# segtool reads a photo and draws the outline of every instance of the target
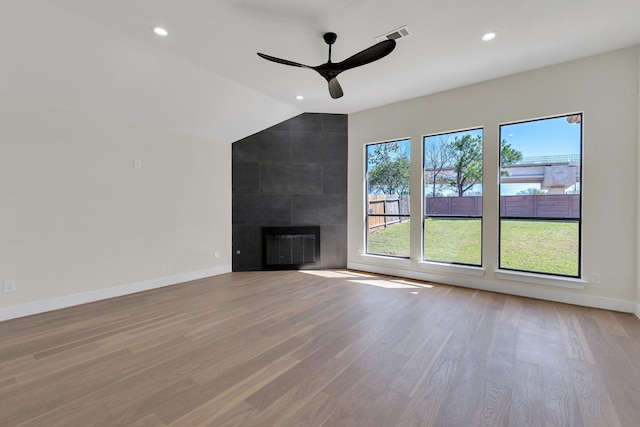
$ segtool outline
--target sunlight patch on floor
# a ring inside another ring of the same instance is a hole
[[[407,280],[399,278],[384,278],[374,274],[370,274],[359,272],[340,270],[301,270],[298,272],[302,273],[327,278],[352,278],[352,280],[348,280],[348,282],[356,283],[390,289],[418,289],[433,288],[433,285],[415,281]],[[417,294],[417,292],[410,292],[413,294]]]
[[[350,272],[346,271],[330,270],[301,270],[298,272],[327,278],[339,278],[362,277],[376,277],[373,275],[369,275],[361,273]]]
[[[372,280],[350,280],[350,282],[364,284],[383,288],[394,289],[411,289],[432,288],[432,285],[414,283],[402,280],[391,280],[376,279]]]

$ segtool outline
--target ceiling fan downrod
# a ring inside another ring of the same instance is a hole
[[[324,42],[329,45],[328,63],[332,63],[331,58],[332,50],[332,46],[335,42],[337,39],[337,34],[332,32],[328,32],[323,35]]]

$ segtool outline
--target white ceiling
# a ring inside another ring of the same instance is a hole
[[[231,142],[304,112],[350,113],[640,43],[640,0],[223,0],[0,0],[0,93],[210,138],[222,142]],[[321,35],[329,30],[338,34],[332,57],[335,63],[376,43],[375,37],[404,25],[408,26],[412,35],[400,41],[390,56],[339,75],[345,97],[335,100],[329,97],[326,82],[314,71],[272,63],[257,57],[256,51],[315,66],[327,61],[327,50]],[[159,38],[149,30],[152,25],[161,25],[169,31],[169,37]],[[486,31],[497,31],[498,37],[489,43],[479,40]],[[295,99],[297,94],[305,95],[303,102]]]

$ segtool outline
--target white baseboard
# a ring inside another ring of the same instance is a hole
[[[607,298],[564,291],[560,288],[550,288],[545,286],[529,287],[521,286],[515,283],[500,283],[483,279],[479,277],[469,277],[445,275],[392,268],[349,262],[347,266],[350,269],[394,276],[398,276],[418,280],[454,285],[483,290],[532,298],[557,302],[629,313],[634,313],[640,318],[640,304],[631,301]]]
[[[231,266],[222,266],[213,268],[157,278],[113,287],[48,299],[10,307],[0,308],[0,321],[12,319],[55,310],[97,301],[154,289],[231,272]]]

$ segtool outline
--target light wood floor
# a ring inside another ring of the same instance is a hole
[[[153,291],[0,323],[0,426],[323,426],[385,427],[400,426],[512,426],[607,427],[640,425],[640,320],[630,315],[465,289],[352,272],[259,272],[234,273]]]

